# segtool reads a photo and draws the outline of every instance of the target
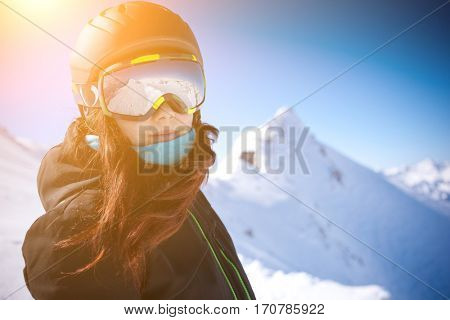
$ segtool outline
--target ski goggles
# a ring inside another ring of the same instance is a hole
[[[199,109],[205,99],[206,87],[206,81],[203,69],[195,56],[191,54],[162,55],[157,54],[152,54],[135,58],[125,62],[113,65],[101,71],[97,82],[80,84],[74,83],[72,89],[76,101],[78,105],[89,108],[101,108],[104,114],[111,117],[128,120],[142,121],[147,119],[164,103],[168,103],[173,110],[180,113],[193,113]]]

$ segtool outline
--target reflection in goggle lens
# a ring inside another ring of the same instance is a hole
[[[103,87],[103,93],[105,102],[107,107],[110,112],[123,115],[136,116],[141,116],[146,114],[162,97],[174,107],[178,107],[178,112],[185,112],[190,108],[194,108],[198,106],[203,102],[205,91],[203,73],[200,64],[190,61],[168,60],[161,60],[154,62],[141,64],[123,69],[104,76]]]

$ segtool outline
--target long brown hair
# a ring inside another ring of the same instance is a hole
[[[81,231],[55,244],[57,248],[65,248],[78,245],[88,245],[92,256],[91,261],[73,272],[65,273],[71,275],[80,273],[90,269],[108,256],[115,259],[124,275],[129,276],[136,289],[142,290],[145,281],[146,257],[156,246],[179,230],[188,215],[188,208],[192,203],[202,183],[206,183],[210,168],[215,163],[215,153],[210,147],[218,135],[218,129],[201,121],[199,111],[194,114],[193,127],[196,133],[194,146],[188,155],[180,163],[169,168],[155,165],[156,169],[150,174],[142,174],[142,164],[135,151],[130,148],[130,142],[121,132],[114,119],[104,116],[100,110],[94,109],[84,116],[76,119],[69,127],[63,145],[62,157],[72,157],[85,164],[87,170],[91,165],[100,169],[99,191],[100,195],[96,204],[95,220]],[[91,150],[84,141],[87,134],[95,134],[99,136],[100,145],[97,151]]]

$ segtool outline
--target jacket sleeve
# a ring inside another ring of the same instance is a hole
[[[34,299],[53,299],[64,298],[60,291],[63,287],[63,283],[61,280],[61,271],[74,271],[72,267],[81,262],[80,251],[72,248],[55,250],[54,244],[70,235],[74,230],[78,217],[76,207],[70,205],[74,197],[61,203],[35,220],[28,230],[25,236],[22,247],[22,254],[24,259],[25,265],[23,272],[24,277],[27,287]]]

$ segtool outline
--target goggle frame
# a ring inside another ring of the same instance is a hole
[[[165,101],[163,96],[159,97],[153,104],[146,114],[138,116],[119,114],[109,111],[105,102],[103,92],[103,85],[105,76],[110,75],[113,77],[113,73],[123,69],[141,64],[150,63],[162,60],[179,60],[190,61],[199,64],[202,74],[204,87],[203,98],[201,102],[196,106],[188,109],[186,113],[192,114],[199,110],[201,106],[204,102],[206,97],[206,79],[203,67],[199,62],[196,56],[192,54],[186,54],[182,53],[174,54],[165,54],[153,53],[134,58],[129,60],[113,64],[101,70],[97,81],[86,83],[72,83],[72,90],[78,103],[83,102],[82,106],[80,107],[80,112],[84,115],[84,108],[100,108],[105,115],[113,118],[134,121],[144,121],[151,117]],[[87,105],[86,100],[82,91],[83,86],[89,88],[95,96],[95,101],[91,106]]]

